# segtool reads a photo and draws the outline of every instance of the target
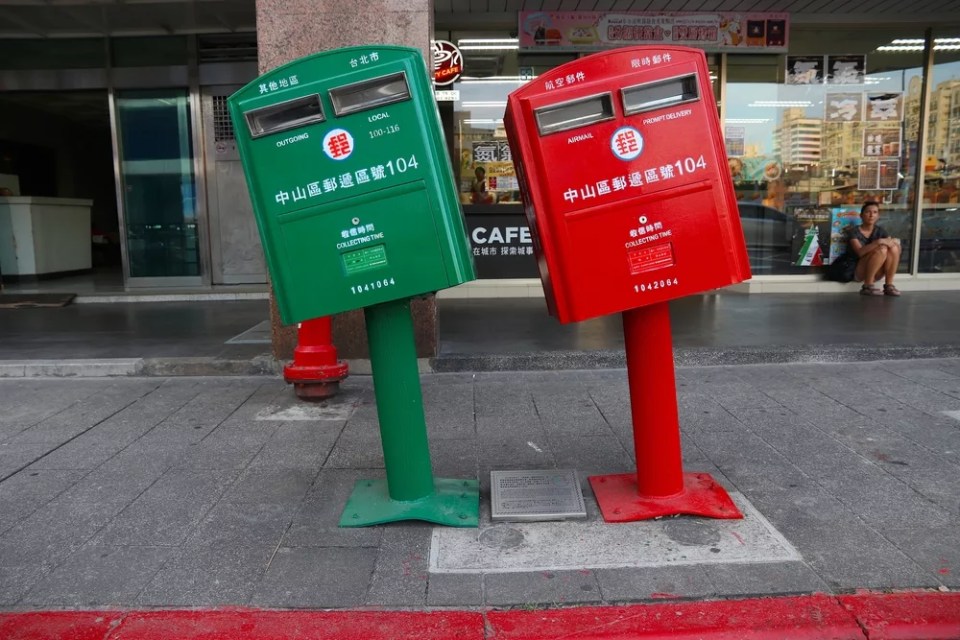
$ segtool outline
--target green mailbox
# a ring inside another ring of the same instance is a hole
[[[282,320],[291,323],[440,290],[475,279],[475,271],[439,117],[421,52],[416,49],[385,45],[347,48],[307,56],[268,72],[229,97],[229,107]]]
[[[378,45],[339,49],[305,57],[268,72],[228,98],[230,113],[282,321],[293,323],[362,307],[364,313],[387,479],[358,480],[341,516],[340,526],[362,526],[415,518],[452,526],[477,526],[479,518],[479,487],[476,479],[433,478],[431,467],[409,299],[475,279],[470,248],[428,74],[419,49]]]

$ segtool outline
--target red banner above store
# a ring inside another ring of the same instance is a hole
[[[531,50],[593,51],[623,46],[667,44],[693,46],[709,51],[757,53],[786,52],[788,44],[789,13],[757,13],[637,12],[519,12],[519,48]]]

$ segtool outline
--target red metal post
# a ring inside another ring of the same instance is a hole
[[[724,489],[706,473],[683,473],[671,330],[668,303],[663,302],[622,312],[637,469],[636,474],[620,474],[589,477],[590,482],[605,520],[609,522],[625,522],[679,514],[699,515],[716,518],[743,518],[741,514]]]
[[[284,368],[284,380],[294,385],[296,395],[303,400],[323,400],[336,394],[339,388],[339,382],[348,375],[348,367],[346,363],[337,360],[337,352],[332,343],[332,326],[330,316],[325,316],[300,323],[298,331],[298,343],[295,349],[293,362]]]

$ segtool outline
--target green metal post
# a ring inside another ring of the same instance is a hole
[[[433,480],[419,377],[413,327],[408,298],[367,307],[364,311],[383,452],[390,499],[405,501],[420,499],[433,492]]]
[[[340,527],[357,527],[396,521],[416,519],[457,527],[477,527],[479,519],[479,484],[477,480],[434,478],[432,473],[409,299],[402,299],[365,307],[364,311],[387,480],[358,480],[342,514]]]

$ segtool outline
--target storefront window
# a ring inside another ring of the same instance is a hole
[[[919,139],[923,81],[923,47],[891,47],[895,40],[923,38],[921,28],[834,29],[801,25],[791,28],[788,54],[731,53],[726,56],[723,120],[726,147],[754,275],[816,274],[845,250],[843,229],[858,222],[861,204],[872,200],[881,203],[881,225],[904,243],[901,272],[918,256],[921,272],[959,271],[960,202],[960,51],[943,49],[936,52],[926,158],[921,159]],[[499,51],[464,51],[464,79],[454,86],[457,97],[453,105],[451,143],[460,195],[471,231],[489,232],[495,221],[476,222],[474,216],[517,216],[517,221],[504,220],[494,237],[508,236],[514,221],[519,230],[512,237],[525,237],[516,176],[502,121],[507,95],[529,79],[577,57],[580,53]],[[917,171],[923,171],[924,198],[919,247],[914,245],[918,188]],[[720,55],[707,54],[718,102]],[[480,267],[481,277],[522,277],[511,268],[494,275]],[[506,255],[525,255],[530,246],[498,247]],[[480,265],[491,250],[490,244],[473,248]],[[447,34],[456,43],[466,34]]]
[[[946,47],[957,45],[959,33],[937,34],[934,51],[934,66],[931,87],[930,109],[927,119],[927,154],[923,164],[924,178],[924,189],[920,239],[919,272],[925,273],[959,272],[960,266],[960,193],[960,52]]]
[[[116,106],[121,148],[121,176],[123,183],[125,226],[130,278],[200,276],[199,249],[197,233],[195,185],[188,92],[184,89],[126,90],[117,92]]]
[[[457,97],[452,106],[452,153],[460,200],[463,206],[477,272],[480,279],[535,278],[538,274],[531,237],[521,205],[518,182],[503,123],[507,96],[539,73],[577,56],[573,55],[528,56],[518,53],[516,40],[505,33],[460,33],[448,34],[449,39],[459,46],[463,55],[464,77],[452,87]]]
[[[908,269],[917,160],[922,54],[918,52],[881,52],[876,48],[909,34],[877,31],[846,33],[843,38],[832,32],[795,30],[791,35],[790,53],[783,55],[729,55],[725,131],[730,169],[733,177],[754,275],[808,273],[838,256],[844,249],[842,229],[858,220],[859,208],[866,201],[882,202],[882,225],[905,242],[901,270]]]
[[[457,150],[458,180],[461,203],[479,205],[520,204],[518,183],[504,129],[503,118],[508,94],[525,83],[517,78],[499,79],[474,79],[462,81],[456,84],[460,99],[455,102],[455,146]]]

